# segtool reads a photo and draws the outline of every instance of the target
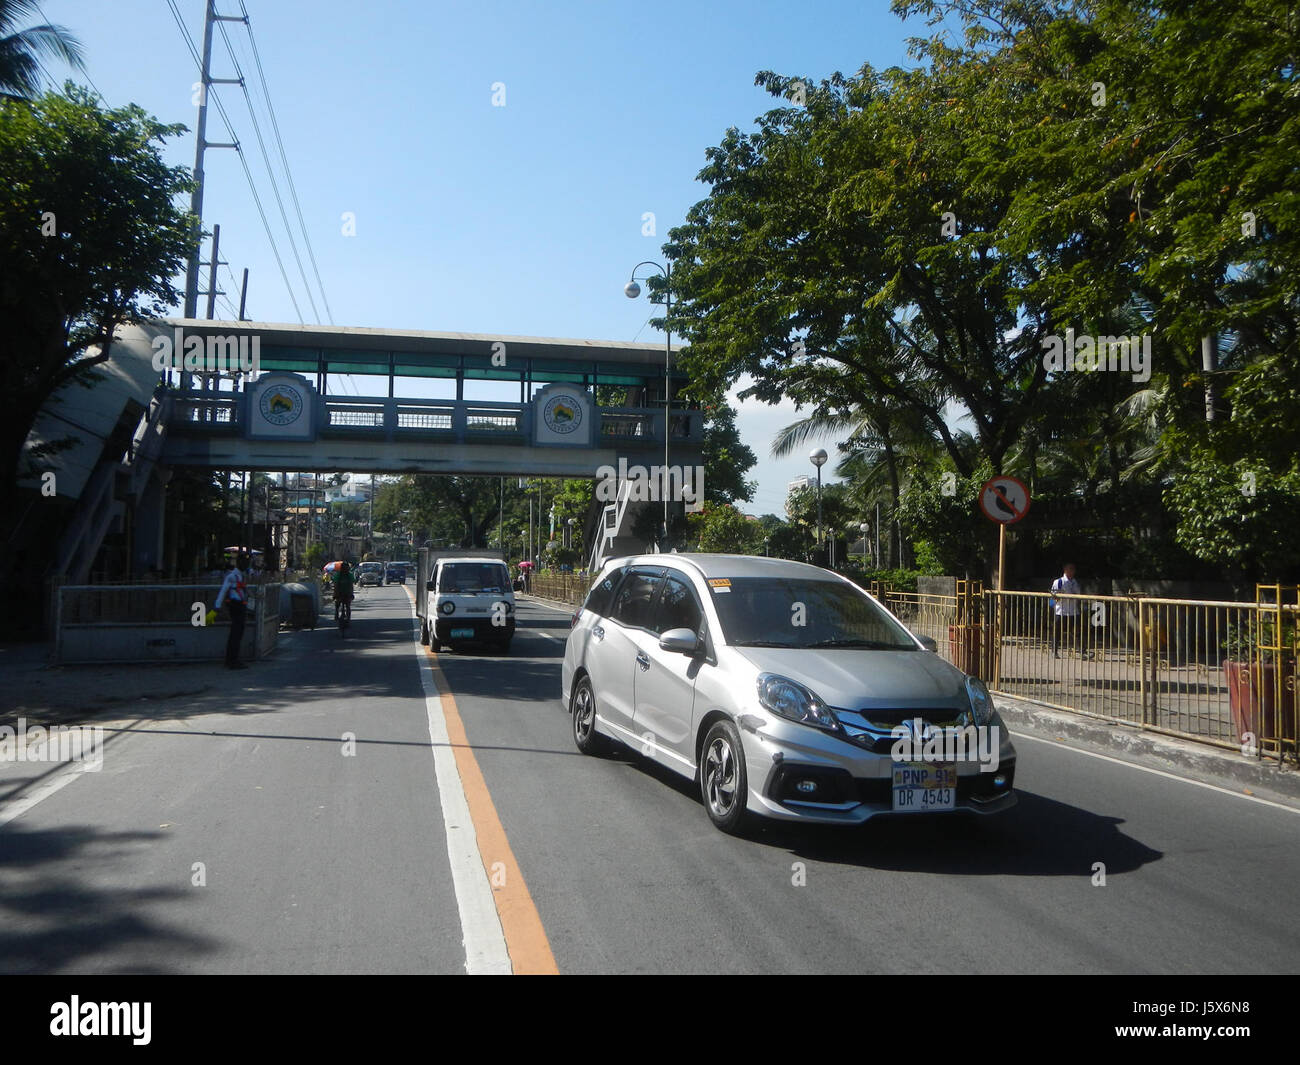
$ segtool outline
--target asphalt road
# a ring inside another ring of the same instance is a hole
[[[1017,737],[1019,806],[999,819],[884,819],[853,830],[769,824],[738,840],[712,829],[693,786],[628,752],[595,759],[577,754],[557,695],[567,612],[525,601],[512,653],[442,653],[436,661],[464,728],[472,754],[560,972],[1191,973],[1295,972],[1300,954],[1294,886],[1300,876],[1300,809],[1234,796],[1033,737]],[[277,656],[234,675],[223,698],[166,706],[107,731],[102,771],[0,762],[0,972],[463,972],[476,937],[502,934],[474,905],[493,895],[483,871],[456,864],[465,818],[436,774],[433,729],[406,591],[392,587],[363,593],[347,640],[329,627],[288,636]],[[493,846],[476,809],[485,866]]]

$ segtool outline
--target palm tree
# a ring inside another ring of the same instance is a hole
[[[40,91],[40,70],[37,58],[42,55],[61,60],[78,71],[85,70],[81,44],[65,27],[44,23],[19,30],[19,23],[40,15],[37,0],[0,0],[0,94],[33,99]]]

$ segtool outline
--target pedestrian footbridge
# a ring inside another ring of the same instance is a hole
[[[673,463],[698,463],[703,434],[702,411],[677,409],[666,426],[664,350],[659,345],[524,337],[178,320],[170,320],[128,330],[115,347],[115,358],[148,359],[167,379],[167,433],[161,459],[168,464],[249,470],[592,477],[599,467],[663,462],[666,432]],[[259,372],[252,381],[240,372],[255,364]],[[685,380],[674,374],[674,393]]]
[[[28,440],[31,494],[56,492],[61,520],[46,531],[30,520],[32,540],[56,535],[58,556],[49,576],[84,580],[110,531],[129,544],[125,570],[139,573],[161,565],[166,483],[174,467],[196,466],[222,470],[595,478],[603,468],[697,467],[703,440],[703,412],[665,403],[685,382],[684,375],[666,373],[664,349],[655,344],[165,318],[123,328],[96,388],[66,390],[49,403]],[[617,501],[589,518],[599,528],[600,552],[625,540],[639,505],[629,505],[627,486],[619,486]],[[34,458],[57,441],[61,450],[54,462]]]

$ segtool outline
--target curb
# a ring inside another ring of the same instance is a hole
[[[1190,740],[1185,740],[1146,730],[1126,722],[1108,718],[1096,718],[1060,710],[1017,697],[993,693],[994,703],[1006,724],[1043,738],[1071,740],[1132,761],[1175,771],[1237,790],[1265,789],[1286,797],[1300,799],[1300,772],[1283,768],[1274,760],[1264,760]]]

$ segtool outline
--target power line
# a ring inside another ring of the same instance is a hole
[[[218,25],[232,63],[248,108],[249,115],[281,218],[285,227],[291,250],[299,270],[315,320],[319,322],[319,315],[286,212],[283,201],[256,115],[245,77],[223,22]]]
[[[275,259],[300,324],[305,324],[294,292],[291,285],[254,181],[231,122],[219,97],[211,86],[203,86],[204,73],[202,60],[176,5],[175,0],[166,0],[184,40],[199,71],[201,90],[211,90],[211,97],[232,140],[243,170]]]
[[[295,184],[284,147],[255,37],[251,25],[251,19],[243,0],[239,0],[254,59],[275,138],[304,241],[326,312],[329,323],[333,325],[333,319],[303,215]]]
[[[104,95],[98,88],[88,73],[83,70],[78,70],[78,76],[84,76],[91,87],[100,98],[104,100]],[[52,25],[51,21],[37,2],[32,0],[32,5],[43,20],[46,25]],[[55,91],[61,91],[61,87],[55,82]],[[46,69],[41,65],[42,70]],[[48,71],[46,76],[49,77]],[[39,60],[37,60],[39,66]]]

